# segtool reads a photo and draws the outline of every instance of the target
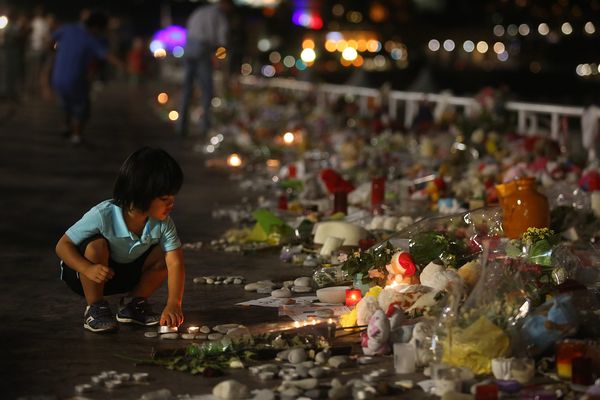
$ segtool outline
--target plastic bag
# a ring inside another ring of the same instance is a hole
[[[421,268],[433,261],[448,267],[458,268],[467,262],[476,258],[482,251],[482,242],[489,237],[502,236],[502,210],[497,207],[489,207],[447,216],[424,219],[397,233],[388,240],[396,247],[404,248],[408,243],[408,248],[416,264]]]
[[[491,372],[491,359],[498,357],[507,357],[511,351],[511,338],[516,332],[517,325],[529,312],[530,302],[526,295],[524,277],[527,267],[522,260],[507,258],[501,240],[486,242],[482,263],[483,272],[478,282],[464,303],[460,304],[460,292],[453,289],[448,297],[448,302],[437,323],[432,346],[438,361],[471,369],[476,374],[487,374]]]

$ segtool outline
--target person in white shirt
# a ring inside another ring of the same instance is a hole
[[[221,0],[217,3],[198,7],[189,17],[187,23],[187,34],[185,50],[185,72],[180,110],[180,116],[177,127],[177,132],[184,137],[187,133],[189,108],[194,86],[194,82],[197,78],[202,91],[201,95],[203,112],[200,124],[201,134],[206,135],[210,126],[210,108],[213,95],[213,75],[212,56],[217,48],[226,45],[228,28],[227,14],[233,10],[234,5],[232,0]]]

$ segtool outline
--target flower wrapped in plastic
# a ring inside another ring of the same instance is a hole
[[[399,232],[388,240],[398,248],[408,244],[408,248],[417,266],[421,269],[431,262],[450,267],[457,268],[474,259],[481,253],[483,240],[489,237],[502,236],[502,213],[500,208],[490,207],[447,216],[424,219]]]
[[[528,265],[524,260],[507,258],[500,240],[489,241],[483,255],[483,271],[477,284],[463,304],[461,304],[461,292],[457,289],[451,290],[447,297],[448,302],[439,319],[436,328],[432,345],[438,360],[449,364],[469,368],[476,374],[487,374],[491,372],[491,359],[508,356],[511,351],[511,339],[516,333],[519,322],[528,315],[530,308],[530,301],[525,290]]]

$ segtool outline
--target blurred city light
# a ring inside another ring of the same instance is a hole
[[[184,54],[184,48],[180,46],[175,46],[172,51],[173,56],[176,58],[181,58]]]
[[[590,34],[590,35],[595,33],[595,25],[590,21],[586,23],[584,27],[584,31],[588,34]]]
[[[550,31],[549,27],[546,23],[542,23],[538,25],[538,33],[543,36],[547,35]]]
[[[155,33],[152,38],[152,42],[159,41],[162,45],[161,47],[169,51],[173,51],[174,48],[178,46],[184,48],[186,41],[186,30],[182,26],[172,25],[167,27],[156,32]],[[155,52],[155,49],[151,47],[150,51]]]
[[[429,51],[430,50],[434,52],[438,51],[440,49],[440,45],[439,41],[435,39],[431,39],[428,44]]]
[[[453,40],[449,39],[448,39],[443,42],[443,47],[446,51],[450,52],[454,50],[455,48],[455,44]]]
[[[167,93],[163,92],[162,92],[157,96],[157,100],[159,104],[165,104],[167,103],[169,98]]]
[[[475,45],[473,41],[469,40],[466,40],[463,44],[463,48],[465,51],[466,52],[471,53],[475,49]]]
[[[289,68],[293,67],[296,61],[294,57],[290,55],[289,55],[285,57],[284,56],[283,63],[287,68]]]
[[[526,24],[523,24],[519,25],[518,31],[520,35],[525,36],[529,35],[530,31],[530,29],[528,25]]]
[[[8,19],[5,15],[1,15],[0,18],[0,29],[5,29],[8,24]]]
[[[215,54],[216,58],[222,60],[226,58],[227,56],[227,51],[225,47],[219,47],[215,52]]]
[[[289,145],[293,144],[295,140],[295,136],[293,132],[285,132],[283,136],[283,142],[288,145]]]
[[[489,48],[488,44],[484,41],[479,41],[476,46],[476,48],[478,52],[483,54],[487,52]]]
[[[241,73],[243,76],[247,76],[251,74],[252,74],[252,68],[251,64],[247,63],[243,63],[241,67]]]
[[[174,121],[178,120],[179,116],[179,113],[177,111],[173,110],[169,112],[168,116],[169,120]]]
[[[568,22],[566,22],[562,24],[561,29],[562,33],[566,35],[570,35],[573,31],[571,24]]]
[[[357,50],[351,47],[348,47],[344,49],[342,53],[342,58],[347,61],[352,61],[356,59],[358,55]]]
[[[227,160],[227,164],[232,167],[240,167],[242,164],[242,160],[240,156],[236,153],[234,153],[230,155]]]
[[[313,48],[305,48],[301,53],[300,57],[304,63],[311,63],[315,61],[316,57],[316,54]]]

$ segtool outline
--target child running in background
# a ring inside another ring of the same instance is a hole
[[[93,207],[61,237],[56,246],[56,253],[61,260],[61,278],[76,293],[85,297],[87,304],[84,315],[84,328],[93,332],[105,332],[118,330],[118,322],[149,326],[158,324],[178,327],[183,322],[182,303],[185,273],[183,253],[174,223],[169,215],[183,180],[183,173],[177,162],[165,150],[143,147],[130,155],[122,165],[115,182],[112,199],[104,201]],[[153,312],[147,300],[163,283],[168,278],[168,298],[161,315]],[[104,296],[126,292],[127,296],[121,299],[116,318]]]

